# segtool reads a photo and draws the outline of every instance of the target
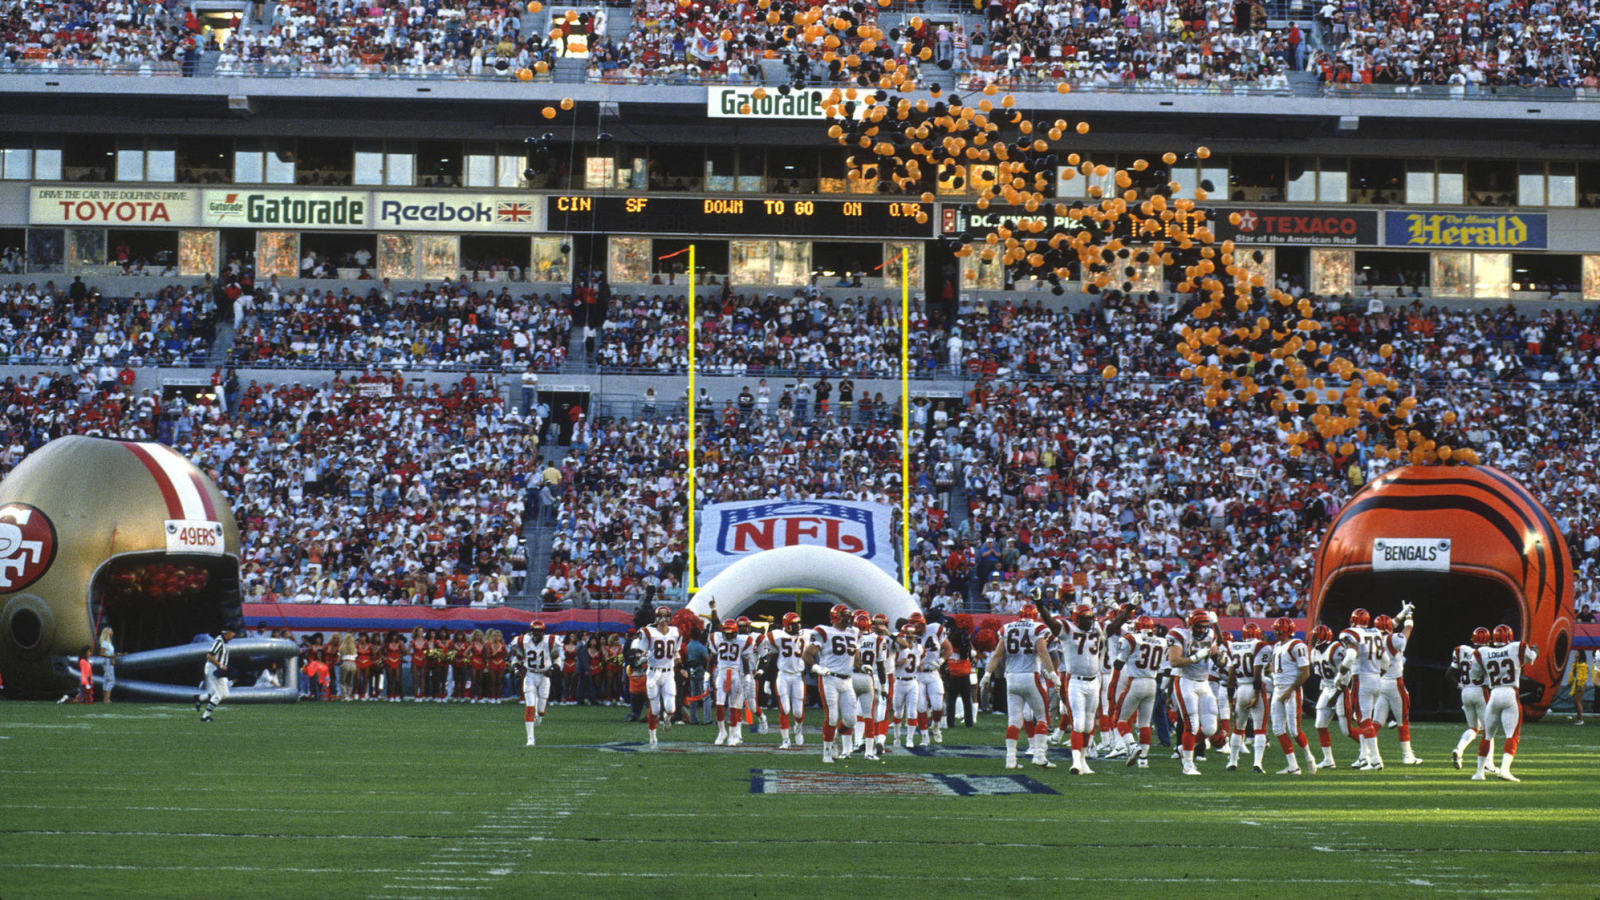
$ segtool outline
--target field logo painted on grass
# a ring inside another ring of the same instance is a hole
[[[1056,795],[1056,790],[1024,775],[959,775],[940,773],[853,773],[752,769],[750,792],[758,794],[873,795],[981,796],[1019,794]]]

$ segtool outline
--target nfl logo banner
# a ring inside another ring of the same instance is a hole
[[[704,583],[735,562],[754,553],[797,545],[821,546],[856,555],[874,564],[898,581],[898,565],[891,537],[892,508],[883,504],[839,500],[791,501],[760,500],[713,504],[703,510],[696,548],[696,566],[700,583]]]

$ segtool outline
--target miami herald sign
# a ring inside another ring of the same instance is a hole
[[[892,509],[882,504],[835,500],[778,501],[762,500],[715,504],[704,508],[696,547],[697,567],[701,582],[708,580],[736,561],[755,553],[791,546],[820,546],[860,556],[898,580],[898,567],[890,533]]]

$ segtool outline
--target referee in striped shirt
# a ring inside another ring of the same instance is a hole
[[[229,660],[228,642],[235,638],[236,632],[230,628],[224,627],[207,652],[204,669],[204,693],[196,697],[196,709],[201,712],[201,722],[212,722],[212,713],[226,697],[228,688],[227,676]]]

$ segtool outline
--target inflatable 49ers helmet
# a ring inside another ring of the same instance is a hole
[[[171,700],[193,696],[206,646],[193,641],[198,634],[218,634],[224,626],[242,630],[239,575],[240,535],[229,505],[209,478],[165,445],[74,436],[56,439],[29,456],[0,482],[0,673],[8,695],[58,696],[76,683],[75,667],[68,666],[89,645],[98,650],[98,628],[113,626],[118,654],[118,690]]]
[[[1573,572],[1566,543],[1547,511],[1518,482],[1495,468],[1480,466],[1401,467],[1377,478],[1352,497],[1331,525],[1317,554],[1307,621],[1343,629],[1354,607],[1392,615],[1408,600],[1417,608],[1417,625],[1406,651],[1405,678],[1415,712],[1453,711],[1459,703],[1457,690],[1444,679],[1452,647],[1469,641],[1474,628],[1508,625],[1520,639],[1539,646],[1539,659],[1524,672],[1522,699],[1527,716],[1537,719],[1550,704],[1561,680],[1573,632]]]

